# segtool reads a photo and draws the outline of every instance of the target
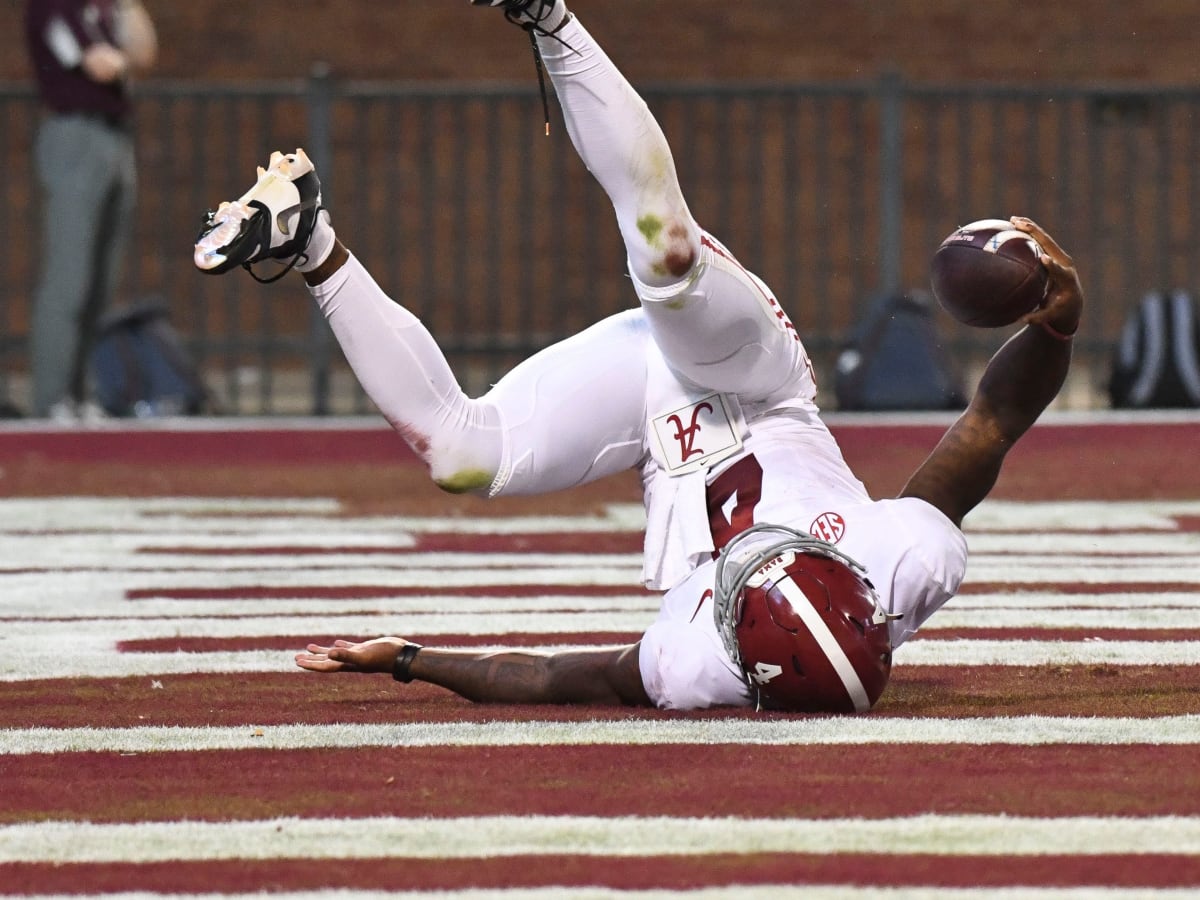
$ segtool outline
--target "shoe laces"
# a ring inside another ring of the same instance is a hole
[[[569,12],[552,32],[541,27],[540,23],[553,4],[542,4],[541,15],[533,20],[521,20],[521,16],[529,16],[528,9],[536,0],[523,3],[517,2],[505,8],[504,15],[509,22],[525,30],[529,37],[537,74],[545,124],[545,135],[550,136],[550,113],[545,76],[545,67],[537,40],[537,35],[553,38],[573,53],[577,51],[556,34],[571,18]]]

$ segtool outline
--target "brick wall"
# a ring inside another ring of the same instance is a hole
[[[1200,0],[1059,0],[1046,4],[1018,0],[1005,4],[959,0],[572,0],[572,6],[635,84],[658,82],[873,80],[890,71],[912,81],[939,84],[994,82],[1020,84],[1200,86],[1200,62],[1195,35],[1200,34]],[[262,0],[249,5],[223,0],[144,0],[158,24],[162,52],[156,78],[183,81],[236,81],[303,77],[318,62],[328,63],[336,77],[351,79],[477,81],[496,80],[534,86],[534,65],[524,36],[493,10],[471,9],[467,0]],[[177,267],[179,290],[194,290],[195,278],[187,253],[196,225],[163,216],[166,176],[161,146],[145,148],[141,228],[170,230],[170,253],[144,252],[147,271]],[[7,259],[8,295],[0,294],[0,332],[24,334],[34,255],[31,231],[10,234]],[[0,81],[25,81],[29,77],[22,37],[22,0],[0,0]],[[29,221],[33,202],[22,148],[1,149],[25,133],[20,124],[7,119],[8,135],[0,130],[0,155],[15,173],[2,192],[13,221]],[[221,193],[188,185],[197,210]],[[1098,248],[1071,245],[1085,259],[1108,259]],[[1182,254],[1189,262],[1180,283],[1193,284],[1190,243]],[[260,154],[262,147],[240,134],[238,148]],[[267,318],[277,323],[295,319],[282,311]],[[619,252],[609,268],[620,272]]]
[[[791,80],[870,78],[889,70],[920,81],[1093,82],[1131,81],[1181,85],[1200,83],[1195,37],[1200,31],[1200,3],[1195,0],[1063,0],[1042,4],[1026,0],[995,4],[973,0],[574,0],[572,6],[634,80],[786,79]],[[248,5],[220,0],[144,0],[159,26],[162,42],[161,77],[211,79],[281,78],[305,74],[316,61],[327,61],[342,77],[380,79],[524,79],[532,76],[532,64],[522,47],[523,35],[503,24],[497,11],[470,9],[466,0],[260,0]],[[27,78],[20,23],[22,2],[7,0],[0,5],[0,80]]]

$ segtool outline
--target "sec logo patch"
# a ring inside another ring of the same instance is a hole
[[[838,543],[845,534],[845,521],[842,516],[834,512],[826,512],[817,517],[810,526],[809,531],[814,537],[833,544]]]

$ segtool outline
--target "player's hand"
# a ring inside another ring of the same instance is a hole
[[[86,75],[93,81],[102,84],[110,84],[118,80],[125,75],[128,65],[125,55],[115,47],[106,43],[98,43],[90,46],[85,50],[81,62],[81,67]]]
[[[1027,324],[1045,324],[1062,335],[1073,335],[1078,328],[1083,308],[1083,293],[1073,260],[1044,229],[1028,218],[1015,216],[1009,219],[1015,228],[1029,234],[1043,249],[1041,260],[1049,275],[1049,284],[1045,301],[1041,307],[1023,317],[1020,321]]]
[[[301,668],[318,672],[341,672],[390,673],[396,656],[404,646],[411,642],[398,637],[381,637],[374,640],[358,643],[338,639],[329,647],[316,644],[307,645],[306,651],[295,655],[295,662]]]

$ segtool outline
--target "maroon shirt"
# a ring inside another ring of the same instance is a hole
[[[113,122],[123,122],[129,115],[129,100],[124,78],[108,85],[97,83],[86,76],[80,65],[83,52],[96,43],[108,43],[118,48],[113,0],[26,0],[26,36],[33,72],[41,98],[47,107],[58,113],[81,113],[101,117]]]

